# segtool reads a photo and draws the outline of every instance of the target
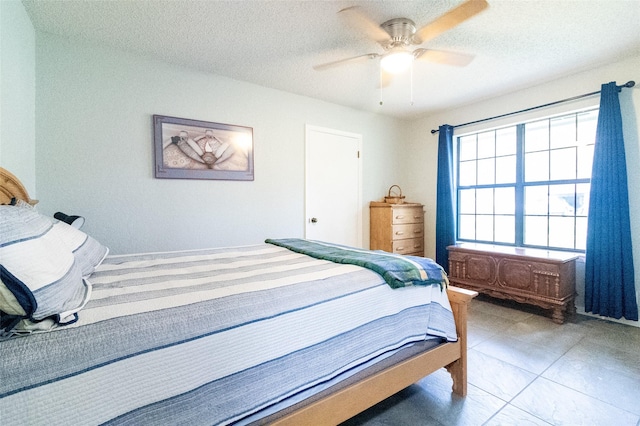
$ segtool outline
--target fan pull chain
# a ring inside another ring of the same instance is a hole
[[[412,61],[410,69],[410,105],[412,106],[414,105],[413,92],[413,71],[414,67],[413,65],[413,61]]]
[[[383,75],[382,68],[383,67],[379,66],[379,90],[380,98],[379,105],[382,106],[383,104],[382,93],[383,95]]]

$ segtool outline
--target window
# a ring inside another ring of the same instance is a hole
[[[594,109],[457,137],[457,196],[458,240],[519,246],[578,251],[585,251],[591,170],[598,111]]]

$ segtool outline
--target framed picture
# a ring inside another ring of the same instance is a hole
[[[155,178],[190,179],[243,180],[254,181],[253,142],[253,129],[248,127],[201,121],[157,115],[153,115],[154,127],[155,173]]]

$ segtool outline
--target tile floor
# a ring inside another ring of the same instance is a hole
[[[640,328],[578,315],[560,326],[552,322],[545,311],[480,297],[472,301],[470,312],[468,352],[468,395],[464,399],[451,394],[451,379],[447,372],[442,369],[346,422],[343,426],[414,425],[541,425],[640,426]]]

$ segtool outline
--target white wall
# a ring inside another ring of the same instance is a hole
[[[22,3],[16,0],[2,0],[0,4],[0,166],[19,176],[31,197],[36,198],[35,147],[35,32]]]
[[[305,123],[363,135],[363,243],[368,246],[369,225],[368,201],[382,197],[399,173],[399,152],[391,141],[398,141],[406,123],[400,121],[213,75],[193,71],[147,59],[123,52],[76,42],[48,34],[37,33],[37,97],[36,124],[37,146],[36,165],[41,212],[51,214],[58,210],[85,216],[88,221],[83,229],[118,253],[184,249],[257,243],[268,237],[302,237],[304,233],[304,145]],[[254,135],[255,181],[170,180],[154,178],[152,114],[164,115],[252,127]]]
[[[430,133],[431,129],[438,129],[438,125],[447,124],[456,125],[552,102],[600,90],[601,84],[615,81],[620,85],[632,80],[638,83],[633,89],[623,89],[620,95],[627,164],[634,259],[637,297],[640,302],[640,190],[640,167],[640,130],[638,126],[640,120],[640,56],[600,67],[507,95],[446,111],[412,122],[409,132],[410,141],[405,150],[404,164],[408,164],[407,173],[403,178],[408,190],[418,195],[418,200],[426,205],[426,233],[425,255],[435,257],[435,228],[437,153],[438,135]],[[585,99],[485,123],[458,128],[454,134],[462,134],[488,128],[506,125],[599,104],[599,96]],[[584,313],[584,258],[578,263],[577,304],[579,312]],[[620,321],[638,326],[638,322]]]

